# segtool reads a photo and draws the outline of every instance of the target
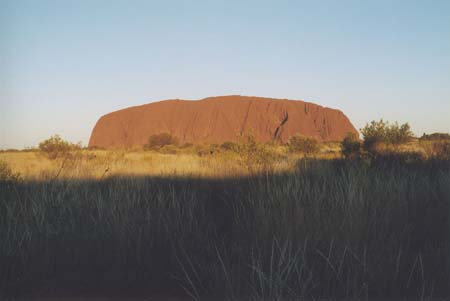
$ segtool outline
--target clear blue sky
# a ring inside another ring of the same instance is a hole
[[[111,111],[156,100],[174,98],[197,99],[209,96],[236,94],[307,100],[343,110],[358,129],[370,120],[383,118],[391,121],[410,122],[416,134],[435,131],[450,132],[450,1],[274,1],[130,1],[41,1],[0,0],[0,148],[33,146],[56,132],[71,141],[87,143],[92,127],[100,116]]]

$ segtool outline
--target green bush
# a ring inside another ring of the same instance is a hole
[[[411,141],[414,136],[412,132],[409,124],[407,123],[400,125],[396,122],[395,123],[389,126],[387,130],[387,136],[388,142],[395,145],[407,143]]]
[[[55,160],[53,159],[63,158],[67,157],[72,151],[81,149],[80,144],[74,144],[64,140],[58,135],[54,135],[50,137],[50,138],[39,143],[39,150],[45,154],[50,159]]]
[[[170,145],[177,145],[178,143],[178,139],[177,139],[170,134],[168,133],[162,133],[158,134],[155,134],[150,136],[148,140],[148,142],[144,147],[144,149],[148,150],[152,150],[159,149],[165,146]]]
[[[413,138],[413,134],[408,123],[400,125],[396,122],[392,124],[381,119],[380,121],[373,121],[365,126],[361,131],[364,141],[364,147],[368,152],[373,154],[377,153],[377,149],[380,144],[391,145],[397,146],[397,145],[409,142]]]
[[[352,159],[359,158],[361,154],[361,143],[359,139],[355,133],[348,133],[341,143],[342,155],[347,159]]]
[[[289,148],[290,152],[295,153],[313,154],[318,152],[320,149],[319,143],[316,139],[308,137],[305,137],[298,135],[291,137],[289,141]]]

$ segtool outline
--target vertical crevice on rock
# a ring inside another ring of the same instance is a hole
[[[283,126],[288,120],[289,116],[287,110],[284,114],[283,118],[280,124],[275,130],[273,137],[273,141],[280,141],[281,137],[281,133],[282,133]]]

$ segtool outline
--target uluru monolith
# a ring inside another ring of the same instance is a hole
[[[237,96],[227,96],[211,97],[196,101],[175,99],[156,102],[127,108],[104,115],[97,122],[92,132],[89,143],[89,147],[111,148],[120,148],[141,147],[145,145],[152,134],[168,133],[175,137],[182,143],[213,143],[218,144],[228,141],[236,141],[240,135],[251,133],[260,142],[278,141],[285,144],[293,135],[301,135],[315,138],[321,141],[341,141],[348,132],[358,133],[349,120],[341,111],[298,100],[276,99],[259,97]]]

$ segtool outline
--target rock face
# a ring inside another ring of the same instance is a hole
[[[316,138],[321,141],[341,141],[348,132],[358,133],[349,120],[341,111],[302,101],[256,97],[233,96],[208,97],[199,101],[173,100],[167,100],[128,108],[110,113],[103,116],[98,120],[92,132],[89,143],[89,147],[115,148],[141,147],[147,143],[149,136],[161,133],[169,133],[183,143],[222,143],[226,141],[236,141],[240,134],[252,133],[258,141],[265,142],[276,140],[284,143],[288,141],[290,137],[297,134]]]

